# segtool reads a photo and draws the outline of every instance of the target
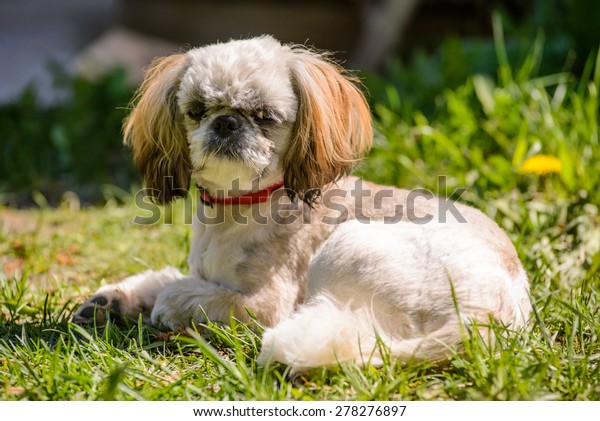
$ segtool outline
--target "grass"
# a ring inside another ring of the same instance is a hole
[[[83,328],[69,323],[70,312],[99,286],[140,271],[170,264],[185,270],[190,231],[183,222],[183,204],[166,209],[161,223],[149,226],[132,224],[136,211],[131,194],[113,192],[105,206],[80,209],[75,197],[67,196],[60,207],[31,210],[0,209],[0,400],[225,400],[258,399],[338,400],[343,399],[457,400],[600,400],[600,196],[599,187],[598,90],[600,86],[600,55],[591,57],[580,79],[566,73],[540,77],[535,73],[542,55],[541,39],[535,42],[527,59],[518,67],[509,65],[503,54],[502,33],[497,30],[498,80],[475,75],[462,85],[439,96],[435,112],[427,116],[415,110],[407,114],[397,91],[389,85],[384,97],[372,98],[378,134],[375,149],[357,172],[374,181],[408,187],[422,187],[450,197],[457,188],[466,188],[460,199],[482,209],[504,227],[514,241],[530,277],[535,310],[530,331],[522,334],[507,332],[499,343],[491,347],[475,335],[465,335],[465,351],[442,366],[430,363],[400,364],[388,360],[382,368],[343,366],[290,376],[284,366],[258,367],[254,360],[260,348],[260,332],[234,322],[229,327],[201,326],[190,332],[161,332],[139,322],[121,326],[108,320],[106,324]],[[523,163],[541,154],[552,157],[560,166],[523,172]]]
[[[182,224],[130,227],[136,209],[129,204],[124,206],[110,204],[100,209],[73,210],[66,208],[21,212],[5,210],[1,253],[5,274],[0,280],[0,300],[2,307],[0,330],[0,395],[2,399],[54,400],[143,399],[154,400],[177,399],[228,400],[251,399],[380,399],[600,399],[599,346],[600,318],[598,300],[598,275],[572,279],[571,287],[563,287],[555,281],[552,262],[533,262],[525,255],[526,265],[542,265],[532,275],[537,320],[531,332],[523,336],[511,334],[495,349],[489,349],[477,336],[466,340],[466,351],[444,366],[425,363],[403,366],[390,362],[380,369],[343,366],[336,370],[316,370],[303,376],[289,377],[284,367],[263,368],[255,366],[255,358],[260,347],[260,334],[239,323],[226,328],[199,327],[200,334],[163,333],[143,324],[117,325],[109,321],[104,325],[84,328],[68,323],[70,312],[98,286],[149,267],[158,268],[171,262],[185,268],[188,227]]]

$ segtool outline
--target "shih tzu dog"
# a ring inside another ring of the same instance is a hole
[[[466,323],[488,335],[490,320],[516,330],[526,323],[531,309],[528,280],[513,245],[499,226],[476,209],[429,195],[376,185],[347,175],[373,142],[369,107],[355,79],[330,60],[303,47],[283,45],[267,35],[257,38],[210,45],[160,59],[150,68],[136,98],[136,105],[124,124],[124,136],[145,179],[148,193],[161,204],[186,195],[191,181],[199,187],[200,202],[194,223],[187,276],[171,267],[143,272],[116,284],[103,286],[75,312],[74,321],[86,321],[110,311],[175,328],[208,321],[227,322],[232,316],[247,323],[255,319],[266,327],[259,361],[283,361],[295,369],[334,365],[339,362],[379,364],[382,348],[398,359],[444,359],[461,346]]]

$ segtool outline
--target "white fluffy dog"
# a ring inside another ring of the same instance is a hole
[[[172,268],[138,274],[113,285],[103,286],[77,310],[73,320],[84,321],[111,311],[176,328],[208,320],[227,322],[232,315],[242,321],[251,321],[251,314],[268,327],[264,335],[260,361],[277,360],[298,369],[346,362],[377,363],[381,358],[379,344],[384,344],[400,360],[446,358],[462,341],[461,324],[476,322],[480,329],[491,320],[514,329],[524,326],[531,309],[527,276],[509,239],[496,224],[476,209],[421,193],[375,185],[346,175],[372,144],[372,132],[369,108],[355,80],[321,55],[300,47],[283,45],[267,36],[258,38],[210,45],[160,59],[150,68],[137,96],[136,105],[124,125],[125,138],[145,179],[149,193],[161,204],[186,194],[191,179],[199,188],[202,202],[194,221],[188,276]]]

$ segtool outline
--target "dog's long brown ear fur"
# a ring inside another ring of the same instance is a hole
[[[292,78],[299,100],[299,107],[291,144],[284,158],[284,182],[292,199],[297,196],[309,204],[319,196],[321,188],[347,174],[369,149],[372,143],[372,120],[367,102],[358,85],[357,79],[346,74],[340,66],[315,53],[302,49],[295,49],[291,68]]]
[[[131,147],[134,160],[143,175],[148,193],[159,203],[167,203],[175,198],[186,196],[190,180],[190,159],[185,130],[182,124],[182,117],[177,108],[176,93],[180,79],[186,65],[185,54],[176,54],[156,60],[147,72],[144,80],[132,102],[137,104],[124,122],[124,142]]]

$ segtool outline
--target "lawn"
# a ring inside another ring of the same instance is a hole
[[[148,268],[157,269],[169,264],[185,270],[190,231],[184,220],[183,203],[165,209],[160,224],[138,226],[132,222],[137,213],[132,192],[111,189],[103,206],[81,207],[76,196],[66,195],[59,207],[51,208],[38,196],[39,209],[0,208],[0,400],[220,400],[263,399],[334,400],[348,399],[407,400],[600,400],[600,258],[599,123],[600,55],[592,56],[578,78],[568,72],[536,76],[542,44],[535,42],[528,57],[518,66],[510,66],[498,41],[498,78],[474,75],[455,89],[446,90],[436,98],[435,111],[427,114],[407,106],[392,84],[379,85],[372,99],[377,135],[374,150],[356,172],[373,181],[410,188],[422,188],[474,205],[496,220],[512,238],[530,278],[534,312],[528,332],[506,332],[493,348],[474,335],[465,335],[463,352],[444,364],[427,363],[401,364],[391,360],[379,368],[344,365],[290,376],[284,366],[260,367],[254,362],[260,348],[261,332],[233,321],[231,327],[201,326],[187,332],[163,332],[134,321],[81,327],[68,323],[71,312],[98,287]]]

